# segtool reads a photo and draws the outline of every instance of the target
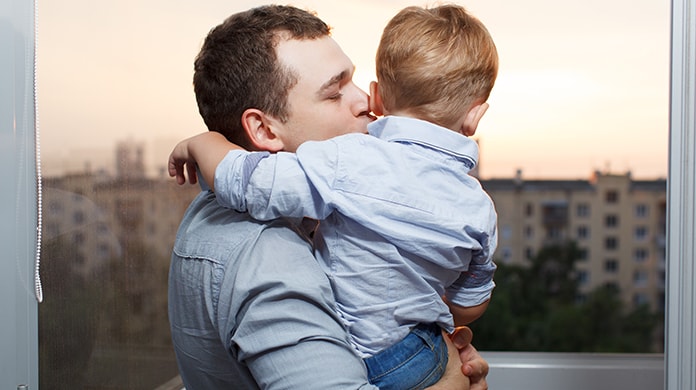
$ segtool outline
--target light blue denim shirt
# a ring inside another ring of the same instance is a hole
[[[266,220],[281,216],[314,218],[321,220],[314,242],[316,255],[330,279],[340,313],[358,350],[366,358],[398,341],[417,323],[437,323],[450,332],[453,328],[453,318],[441,298],[444,294],[453,303],[468,307],[480,304],[489,298],[494,287],[493,276],[496,267],[492,258],[497,242],[496,215],[492,201],[475,178],[468,174],[477,162],[478,150],[476,142],[453,131],[417,119],[389,116],[372,123],[368,128],[370,135],[350,134],[319,142],[306,142],[294,153],[251,153],[243,151],[231,151],[216,169],[215,188],[222,206],[248,211],[255,219]]]

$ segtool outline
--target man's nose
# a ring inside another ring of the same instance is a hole
[[[353,112],[355,116],[363,115],[369,111],[368,94],[351,82],[350,87],[351,107]]]

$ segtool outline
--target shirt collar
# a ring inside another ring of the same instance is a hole
[[[426,121],[409,117],[397,116],[386,116],[373,122],[368,125],[368,134],[389,142],[401,142],[419,144],[454,156],[458,158],[468,160],[475,166],[479,155],[477,143],[472,139],[454,131]]]

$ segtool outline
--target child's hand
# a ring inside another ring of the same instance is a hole
[[[171,177],[176,177],[177,184],[182,185],[186,183],[186,178],[184,174],[184,167],[186,169],[190,184],[197,184],[196,163],[189,150],[189,145],[191,138],[190,138],[178,143],[172,151],[168,160],[168,172]]]
[[[211,190],[214,190],[215,171],[217,166],[231,149],[241,149],[240,147],[229,142],[221,133],[214,131],[207,131],[179,142],[172,151],[169,157],[168,164],[168,172],[171,177],[176,177],[177,183],[181,185],[186,183],[185,168],[189,183],[193,184],[197,184],[197,168],[199,168],[203,179],[206,181]]]

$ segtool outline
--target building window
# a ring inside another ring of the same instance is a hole
[[[635,288],[636,287],[644,287],[647,285],[648,277],[647,273],[644,271],[640,270],[636,270],[634,273],[633,278]]]
[[[500,230],[501,230],[501,238],[505,240],[509,240],[512,236],[512,227],[508,225],[504,225]]]
[[[645,293],[635,293],[633,297],[633,303],[635,307],[636,307],[649,304],[649,301]]]
[[[605,216],[605,226],[608,228],[613,228],[618,226],[618,216],[613,214],[611,214]]]
[[[534,230],[532,226],[527,225],[524,229],[524,237],[527,239],[532,239],[534,236]]]
[[[78,265],[84,265],[86,262],[84,254],[83,254],[79,252],[75,254],[73,259],[71,260],[73,261]]]
[[[97,251],[97,255],[99,259],[107,259],[110,255],[110,246],[106,243],[100,243],[98,246]]]
[[[589,282],[590,277],[589,276],[589,272],[585,270],[580,270],[576,272],[577,277],[577,281],[580,286],[588,284]]]
[[[525,247],[525,259],[527,260],[531,260],[534,256],[534,251],[531,247],[527,247],[526,249]]]
[[[579,217],[589,217],[590,215],[590,208],[588,204],[583,203],[576,205],[576,216]]]
[[[580,261],[587,261],[589,258],[589,252],[588,248],[578,248],[578,256],[577,260]]]
[[[610,190],[606,192],[606,196],[605,197],[606,203],[618,203],[619,199],[619,196],[618,191],[614,190]]]
[[[558,227],[552,227],[548,229],[547,230],[546,235],[547,239],[552,240],[558,240],[562,238],[563,236],[563,229],[562,229]]]
[[[605,240],[605,249],[612,250],[614,250],[618,248],[618,239],[615,237],[606,237]]]
[[[85,237],[83,233],[81,232],[77,232],[73,234],[72,240],[74,245],[78,246],[78,247],[83,245],[85,241]]]
[[[576,232],[576,238],[579,240],[588,239],[589,237],[589,229],[588,227],[583,225],[584,226],[578,226]]]
[[[510,247],[504,247],[502,250],[502,261],[504,264],[508,264],[511,262],[512,258],[512,251]]]
[[[648,228],[645,226],[639,226],[635,228],[635,232],[634,236],[636,241],[643,241],[646,239],[648,232]]]
[[[80,210],[76,211],[75,211],[73,215],[73,222],[78,225],[83,223],[85,219],[84,217],[84,213]]]
[[[648,211],[649,209],[647,205],[643,204],[639,204],[635,206],[635,216],[639,218],[644,218],[648,216]]]
[[[648,257],[648,251],[643,248],[639,248],[634,251],[634,261],[640,263],[645,261]]]
[[[534,212],[534,205],[531,203],[527,203],[525,206],[525,214],[528,218],[529,217],[533,216]]]
[[[618,272],[619,266],[619,262],[615,259],[609,259],[605,261],[604,268],[607,273],[614,273]]]

